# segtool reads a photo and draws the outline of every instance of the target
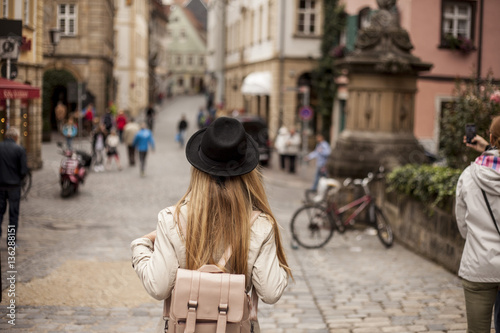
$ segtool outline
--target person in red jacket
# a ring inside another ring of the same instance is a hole
[[[123,142],[123,132],[124,128],[128,121],[126,116],[123,110],[120,110],[116,118],[116,125],[120,142]]]

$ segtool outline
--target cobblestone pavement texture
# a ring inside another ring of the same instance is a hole
[[[63,200],[59,195],[58,170],[60,158],[54,141],[43,145],[44,168],[33,173],[33,187],[27,201],[22,202],[18,245],[15,256],[15,297],[9,296],[7,257],[4,237],[1,242],[3,298],[0,308],[0,330],[8,332],[152,332],[161,315],[161,303],[150,298],[143,289],[130,265],[129,241],[156,228],[156,214],[163,208],[176,202],[187,188],[190,167],[184,156],[184,151],[174,141],[176,125],[182,113],[190,121],[189,135],[196,130],[195,121],[198,106],[205,104],[202,96],[171,99],[161,106],[154,133],[158,148],[148,156],[145,178],[141,178],[137,167],[128,167],[124,145],[119,150],[124,169],[90,174],[77,195]],[[371,230],[352,230],[342,235],[336,234],[324,248],[316,250],[292,249],[290,245],[289,222],[294,210],[300,206],[304,189],[311,185],[312,167],[300,167],[298,175],[290,175],[279,171],[275,162],[270,167],[263,170],[271,205],[281,225],[289,259],[295,277],[278,303],[273,305],[260,303],[259,318],[262,332],[327,332],[346,333],[465,332],[464,299],[458,278],[437,265],[409,251],[397,243],[390,249],[385,249]],[[15,301],[15,326],[9,325],[9,303]],[[88,150],[88,142],[84,139],[77,144]]]

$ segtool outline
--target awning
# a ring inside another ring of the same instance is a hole
[[[0,100],[7,99],[34,99],[40,97],[40,90],[39,88],[3,78],[0,78]]]
[[[272,79],[270,71],[262,71],[260,72],[253,72],[246,76],[243,82],[241,89],[242,94],[247,95],[271,95]]]

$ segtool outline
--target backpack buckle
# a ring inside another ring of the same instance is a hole
[[[218,307],[218,309],[219,313],[226,314],[227,314],[228,310],[228,304],[220,304]]]
[[[193,301],[189,300],[187,305],[188,309],[197,309],[198,305],[198,302],[197,301]]]

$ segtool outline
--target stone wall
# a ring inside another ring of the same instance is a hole
[[[452,272],[457,274],[459,267],[464,244],[464,240],[460,234],[456,222],[455,217],[451,214],[439,209],[430,209],[425,205],[410,198],[404,195],[395,193],[385,193],[385,189],[380,188],[378,193],[384,193],[382,206],[385,213],[391,224],[396,240],[413,251],[427,258],[436,262]]]

